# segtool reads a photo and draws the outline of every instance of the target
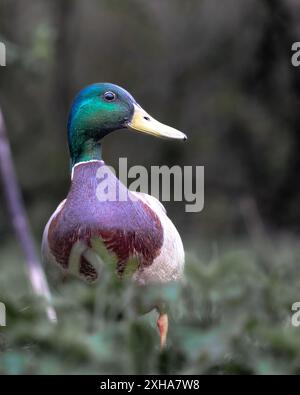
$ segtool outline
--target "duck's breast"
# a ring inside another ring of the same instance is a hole
[[[70,271],[84,279],[91,282],[97,280],[107,252],[116,263],[119,275],[124,274],[128,268],[128,263],[135,261],[139,269],[150,267],[161,253],[161,249],[164,243],[164,232],[160,218],[148,204],[141,199],[136,199],[105,165],[103,161],[91,161],[76,165],[73,171],[73,178],[68,197],[51,218],[46,228],[44,237],[48,259],[55,261],[62,269]],[[103,243],[105,251],[101,251]]]

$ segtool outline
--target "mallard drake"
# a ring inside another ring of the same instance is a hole
[[[117,276],[122,277],[129,265],[135,262],[134,270],[131,270],[133,281],[139,285],[146,285],[154,283],[168,283],[182,278],[184,267],[184,249],[179,233],[167,215],[163,205],[155,198],[146,194],[129,191],[116,177],[102,160],[101,147],[102,139],[108,134],[117,130],[127,129],[168,139],[187,140],[186,134],[159,122],[149,115],[125,89],[110,83],[96,83],[85,88],[78,94],[72,105],[68,121],[68,142],[71,161],[71,186],[66,199],[60,203],[45,227],[42,250],[44,262],[57,264],[65,273],[71,273],[90,283],[97,281],[101,276],[101,271],[105,265],[103,247],[107,254],[115,259]],[[159,307],[157,324],[160,332],[161,347],[165,346],[168,328],[168,315]],[[112,189],[116,196],[101,196],[99,186],[104,179],[107,187],[105,191]],[[101,179],[99,172],[106,175]],[[122,195],[122,199],[117,198]]]

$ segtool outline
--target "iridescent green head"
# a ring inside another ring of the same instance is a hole
[[[186,140],[186,136],[177,130],[158,122],[142,109],[128,92],[119,86],[109,83],[96,83],[85,88],[79,93],[73,102],[68,121],[68,140],[71,158],[72,162],[72,166],[79,162],[97,159],[101,159],[101,140],[109,133],[117,130],[126,129],[130,129],[164,138]]]

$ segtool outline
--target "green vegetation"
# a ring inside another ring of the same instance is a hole
[[[300,373],[300,329],[291,326],[291,305],[299,299],[300,289],[297,273],[300,254],[300,247],[292,240],[283,237],[269,245],[266,241],[263,248],[254,250],[249,244],[229,245],[214,247],[213,258],[209,257],[209,251],[200,258],[189,254],[187,259],[186,282],[181,285],[173,285],[160,289],[143,290],[140,294],[129,284],[113,282],[108,274],[98,286],[91,287],[73,279],[54,285],[55,303],[59,313],[59,322],[57,326],[49,324],[45,318],[41,305],[30,295],[20,256],[13,257],[11,246],[1,253],[0,300],[7,304],[7,328],[0,328],[0,373],[5,374],[64,374],[136,373],[229,374],[273,374]],[[155,312],[140,316],[137,311],[146,310],[158,300],[164,300],[168,306],[171,318],[169,342],[166,350],[160,354]]]

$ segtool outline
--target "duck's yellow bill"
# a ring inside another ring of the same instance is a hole
[[[169,139],[187,140],[187,136],[183,133],[176,129],[168,126],[156,120],[152,117],[138,105],[134,103],[134,111],[133,116],[131,120],[128,124],[129,128],[138,132],[152,135],[157,137]]]

